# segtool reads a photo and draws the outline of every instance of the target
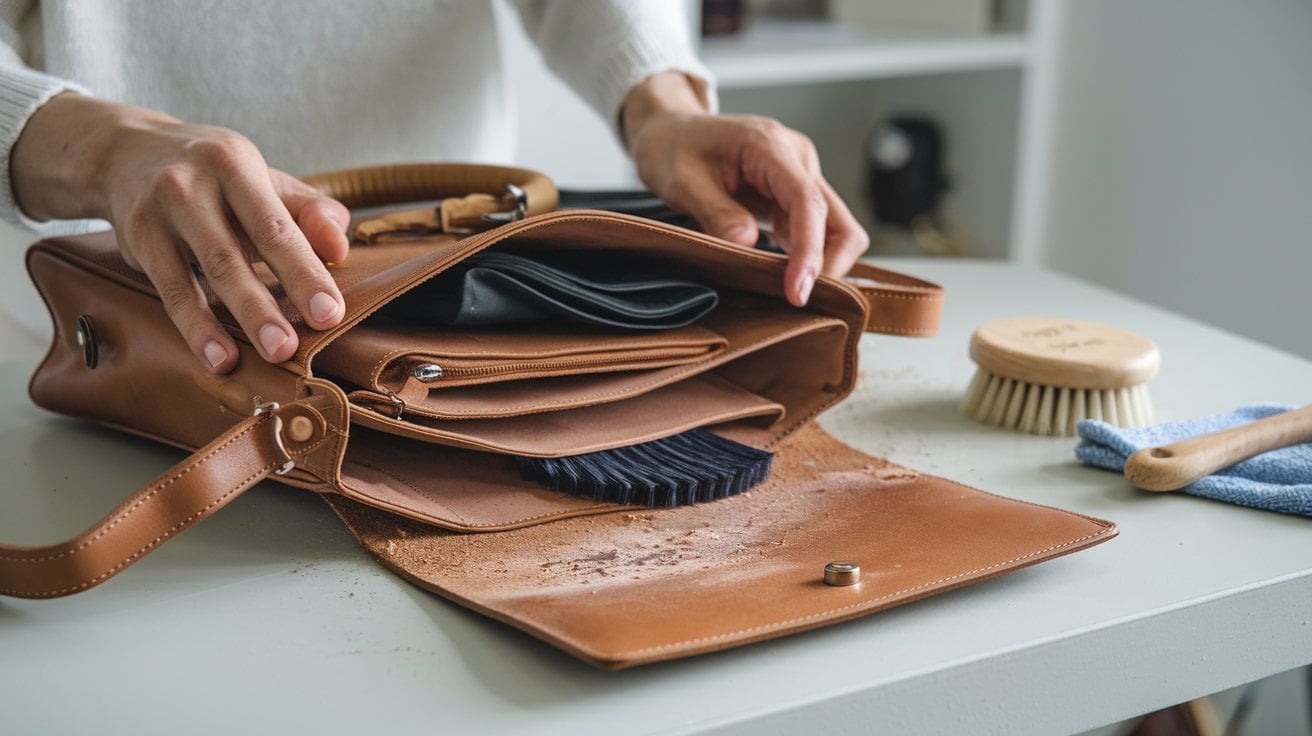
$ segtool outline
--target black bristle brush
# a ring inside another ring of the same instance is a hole
[[[769,475],[773,454],[724,438],[704,429],[693,429],[675,435],[639,444],[572,456],[552,458],[517,458],[521,476],[554,490],[598,501],[654,507],[671,507],[710,501],[738,494],[764,481]]]

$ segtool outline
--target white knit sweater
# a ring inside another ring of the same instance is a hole
[[[186,121],[226,126],[250,137],[272,166],[296,175],[357,165],[420,160],[507,162],[513,154],[513,134],[491,0],[0,0],[0,217],[46,235],[77,225],[33,222],[16,209],[9,178],[9,152],[27,120],[48,98],[69,89],[164,111]],[[672,0],[514,0],[524,25],[550,67],[614,125],[624,94],[643,77],[662,70],[681,70],[701,81],[708,105],[715,105],[709,76],[692,51],[681,2]]]

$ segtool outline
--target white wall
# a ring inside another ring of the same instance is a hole
[[[1312,291],[1307,283],[1312,274],[1312,3],[1305,0],[1100,0],[1055,2],[1056,31],[1051,138],[1040,179],[1047,202],[1040,213],[1038,257],[1053,266],[1302,355],[1312,357]]]
[[[548,174],[562,187],[591,188],[622,188],[639,186],[637,177],[611,126],[583,102],[581,98],[546,69],[536,48],[528,37],[514,11],[500,2],[495,7],[499,15],[499,31],[518,121],[516,163]]]

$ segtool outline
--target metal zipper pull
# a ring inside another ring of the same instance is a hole
[[[412,376],[416,379],[423,382],[429,382],[437,380],[443,377],[444,371],[440,365],[434,364],[425,364],[415,368],[412,372]]]

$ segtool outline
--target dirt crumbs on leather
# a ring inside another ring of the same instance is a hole
[[[375,538],[370,546],[389,563],[423,579],[459,581],[460,588],[494,590],[512,580],[542,589],[569,588],[578,591],[593,586],[709,571],[750,559],[768,556],[772,549],[806,542],[805,520],[814,520],[843,512],[845,494],[869,491],[872,479],[878,484],[896,484],[918,478],[917,472],[861,455],[859,463],[818,461],[805,451],[786,453],[791,460],[776,464],[772,479],[759,488],[730,499],[674,509],[625,511],[566,519],[505,533],[457,533],[389,517],[373,529],[357,529]],[[795,437],[790,443],[805,444],[805,437]],[[507,544],[506,535],[513,535],[513,543]]]

